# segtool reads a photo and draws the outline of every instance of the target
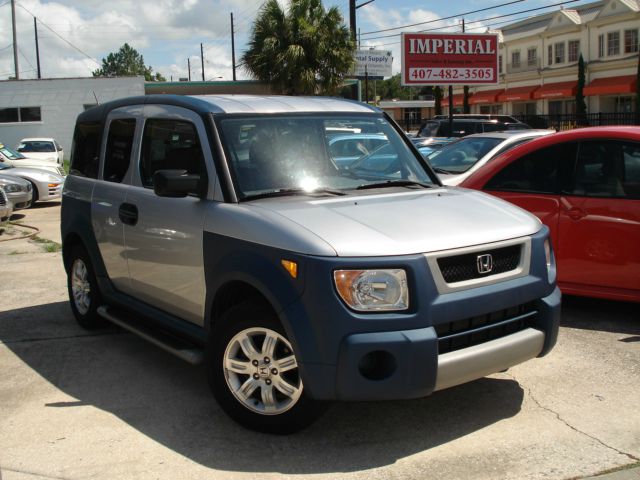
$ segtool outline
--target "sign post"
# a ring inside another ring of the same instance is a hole
[[[392,76],[392,67],[393,59],[391,51],[379,50],[356,50],[354,57],[354,69],[351,76],[360,80],[365,80],[365,99],[368,104],[368,80],[380,80]]]

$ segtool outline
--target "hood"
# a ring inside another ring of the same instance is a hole
[[[20,177],[9,175],[2,174],[0,170],[0,184],[2,184],[6,182],[10,182],[18,184],[25,187],[30,184],[29,183],[29,182]]]
[[[48,163],[57,163],[58,153],[56,152],[19,152],[27,158],[21,161],[28,160],[35,160],[39,162]]]
[[[531,235],[541,229],[541,223],[536,217],[517,207],[499,199],[480,192],[458,188],[440,188],[431,190],[389,193],[326,198],[301,201],[300,197],[264,200],[250,203],[253,207],[264,211],[265,216],[271,217],[275,214],[295,224],[292,228],[303,229],[315,235],[331,246],[338,256],[387,256],[425,253],[482,244]]]
[[[64,177],[50,170],[46,170],[42,168],[18,167],[12,167],[14,168],[0,170],[0,174],[12,176],[22,176],[39,180],[48,181],[49,176],[56,177],[57,181],[63,182]]]

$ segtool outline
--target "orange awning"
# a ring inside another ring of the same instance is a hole
[[[463,94],[456,94],[454,95],[453,96],[453,105],[456,106],[462,106],[463,104]],[[442,99],[441,106],[446,107],[444,106],[449,106],[449,97],[447,97]],[[471,103],[471,94],[469,97],[469,103]]]
[[[590,82],[590,84],[584,88],[584,95],[587,96],[617,94],[625,94],[637,92],[637,80],[635,75],[626,75],[628,76],[623,76],[603,78],[596,79]]]
[[[511,88],[506,90],[502,93],[498,95],[497,99],[502,102],[507,101],[516,101],[527,100],[531,99],[533,92],[540,87],[537,85],[531,85],[533,86],[528,86]]]
[[[540,86],[533,94],[534,99],[552,98],[561,97],[570,97],[575,96],[577,88],[577,79],[572,81],[551,83]]]
[[[477,92],[475,92],[468,102],[471,104],[485,104],[494,103],[498,102],[497,98],[500,94],[504,92],[504,89],[500,89],[498,90],[492,90]]]

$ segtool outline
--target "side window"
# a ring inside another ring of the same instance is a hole
[[[576,152],[576,144],[562,144],[545,148],[528,154],[516,160],[495,175],[484,187],[489,190],[537,193],[554,194],[559,192],[566,179],[567,174],[572,165]]]
[[[584,141],[580,146],[572,194],[590,197],[623,198],[628,197],[640,198],[640,145],[618,141]]]
[[[107,142],[103,175],[104,180],[117,183],[121,182],[128,169],[130,161],[136,123],[136,119],[118,119],[111,122]]]
[[[73,145],[70,164],[70,174],[97,179],[99,167],[99,160],[101,133],[101,127],[99,122],[92,122],[90,123],[79,123],[76,127],[74,134]]]
[[[492,158],[495,158],[505,152],[517,146],[530,140],[532,139],[530,138],[525,138],[513,142],[513,143],[508,144],[499,149],[493,156]]]
[[[196,128],[192,123],[180,120],[162,119],[150,119],[146,121],[143,135],[140,168],[141,179],[144,187],[153,188],[153,175],[157,170],[170,169],[186,170],[190,174],[206,175],[203,155]]]

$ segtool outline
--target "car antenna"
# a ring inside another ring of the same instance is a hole
[[[93,94],[96,101],[96,105],[99,106],[100,104],[95,93],[95,91],[92,91]]]

